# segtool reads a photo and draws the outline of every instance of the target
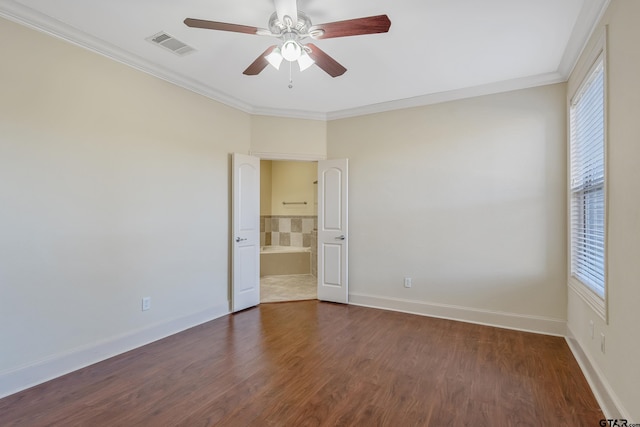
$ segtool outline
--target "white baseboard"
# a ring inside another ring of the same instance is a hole
[[[349,294],[350,304],[485,325],[504,328],[565,337],[569,346],[592,390],[606,418],[629,418],[628,412],[624,408],[604,377],[585,352],[566,325],[564,320],[558,319],[482,310],[450,305],[422,302],[360,294]],[[229,307],[226,303],[207,310],[159,324],[64,353],[53,356],[30,365],[0,374],[0,398],[7,396],[109,358],[223,316],[229,313]]]
[[[0,374],[0,398],[7,396],[109,358],[150,343],[209,321],[223,316],[229,313],[229,304],[225,303],[206,310],[145,328],[59,354],[54,355],[38,362],[6,372]]]
[[[565,339],[579,365],[602,411],[607,419],[626,419],[635,422],[631,420],[628,411],[626,411],[604,376],[599,369],[596,364],[592,363],[591,359],[577,340],[569,327],[567,327],[567,335]]]
[[[350,304],[428,316],[504,328],[564,337],[566,333],[566,321],[561,319],[524,315],[512,313],[483,310],[451,305],[415,301],[393,298],[351,293],[348,298]]]

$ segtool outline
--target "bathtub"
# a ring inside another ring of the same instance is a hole
[[[311,274],[311,269],[310,265],[311,259],[311,252],[309,247],[281,246],[262,246],[260,253],[260,276],[282,275],[305,274]]]

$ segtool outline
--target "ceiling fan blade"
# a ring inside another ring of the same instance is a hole
[[[334,78],[340,76],[348,70],[340,64],[327,54],[323,51],[313,44],[307,43],[305,46],[310,48],[309,56],[315,61],[316,65],[326,72]]]
[[[234,24],[227,23],[214,21],[203,20],[199,19],[188,18],[184,20],[185,25],[190,26],[188,27],[207,29],[225,31],[241,33],[252,34],[257,34],[259,29],[256,27]]]
[[[266,49],[265,52],[260,55],[246,70],[244,70],[243,74],[248,75],[258,75],[269,63],[266,58],[270,53],[278,46],[274,45]]]
[[[291,18],[293,28],[297,23],[297,19],[298,15],[297,8],[297,0],[274,0],[274,3],[278,18],[281,22],[286,24],[284,18],[285,16],[289,16]]]
[[[339,21],[323,24],[313,26],[309,31],[314,39],[321,39],[361,35],[380,33],[385,33],[389,31],[391,22],[387,15],[377,15],[368,17]],[[315,34],[313,32],[318,30],[322,30]]]

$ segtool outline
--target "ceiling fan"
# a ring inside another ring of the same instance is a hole
[[[310,38],[315,40],[368,34],[385,33],[389,31],[391,23],[387,15],[380,15],[314,25],[305,13],[297,9],[297,0],[274,0],[276,12],[271,15],[267,29],[228,23],[189,18],[185,19],[184,23],[189,27],[251,34],[274,37],[281,40],[281,44],[270,46],[242,73],[246,75],[258,75],[269,63],[278,69],[283,59],[293,63],[297,61],[301,71],[315,64],[334,78],[346,73],[346,68],[312,43],[302,44],[303,39]]]

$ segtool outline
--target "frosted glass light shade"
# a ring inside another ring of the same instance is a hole
[[[315,63],[315,61],[309,56],[307,52],[303,50],[300,57],[298,59],[298,64],[301,72],[305,70]]]
[[[275,68],[279,70],[279,68],[282,62],[283,58],[283,57],[280,52],[280,48],[275,48],[270,54],[265,57],[266,60]]]
[[[287,40],[283,45],[281,49],[281,54],[286,60],[291,62],[295,61],[299,59],[302,53],[302,49],[298,43],[292,40]]]

